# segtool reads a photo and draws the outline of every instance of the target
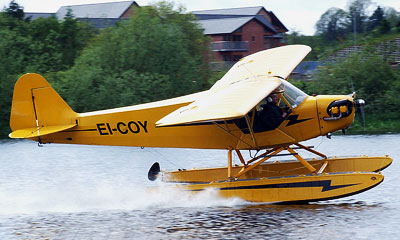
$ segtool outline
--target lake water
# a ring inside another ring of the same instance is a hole
[[[306,142],[306,145],[314,145],[315,149],[330,156],[337,155],[341,156],[362,155],[379,156],[389,154],[393,159],[393,164],[382,172],[386,177],[382,184],[366,192],[346,198],[305,205],[281,205],[248,203],[238,199],[220,199],[215,191],[206,191],[194,196],[175,190],[155,192],[145,190],[150,186],[163,186],[160,182],[151,182],[147,180],[147,171],[155,161],[159,161],[162,169],[173,170],[179,168],[226,166],[227,151],[208,150],[113,147],[49,144],[39,148],[35,142],[4,140],[0,142],[0,239],[214,239],[400,239],[400,197],[399,178],[400,134],[387,135],[353,136],[333,136],[331,140],[323,137]],[[313,156],[306,152],[305,157]],[[236,156],[234,162],[239,162]]]

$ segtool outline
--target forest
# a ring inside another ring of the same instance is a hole
[[[358,113],[355,122],[348,132],[353,133],[377,133],[400,132],[400,114],[398,110],[400,106],[398,95],[400,91],[400,14],[393,8],[374,5],[371,0],[349,0],[347,9],[331,8],[322,14],[316,25],[316,33],[312,36],[304,36],[296,32],[286,35],[288,44],[305,44],[310,46],[314,49],[305,60],[318,61],[323,63],[309,81],[294,82],[296,85],[310,94],[349,94],[356,91],[358,97],[366,100],[365,113],[365,126]],[[364,47],[362,51],[358,51],[346,58],[335,61],[329,60],[329,56],[341,49],[354,45]],[[390,43],[385,51],[378,50],[380,45]],[[392,56],[397,56],[397,60]],[[398,38],[397,42],[393,41]]]
[[[159,2],[147,7],[138,8],[131,19],[119,23],[114,27],[98,30],[85,23],[77,21],[71,11],[62,21],[52,17],[33,20],[24,17],[24,9],[13,0],[0,14],[0,137],[5,138],[10,131],[9,122],[13,87],[17,79],[24,73],[35,72],[43,75],[76,112],[82,112],[138,104],[187,94],[207,89],[217,80],[223,76],[224,72],[212,72],[206,60],[210,41],[196,22],[195,16],[169,2]],[[399,114],[400,101],[397,95],[400,89],[400,68],[374,49],[380,42],[392,39],[400,38],[400,14],[393,9],[378,6],[371,14],[366,10],[371,8],[371,1],[354,0],[349,2],[347,10],[332,8],[327,10],[316,24],[317,32],[312,36],[304,36],[294,31],[284,35],[287,44],[305,44],[311,46],[314,50],[305,60],[322,61],[331,53],[337,50],[354,44],[367,46],[363,52],[358,52],[347,59],[335,62],[325,62],[312,77],[311,81],[299,81],[289,80],[309,94],[349,94],[356,90],[358,97],[365,99],[368,104],[365,108],[366,122],[365,130],[357,120],[350,132],[400,132]],[[393,50],[400,54],[400,46]]]

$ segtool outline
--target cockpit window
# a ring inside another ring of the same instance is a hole
[[[280,89],[284,91],[283,94],[283,95],[287,101],[291,104],[292,108],[296,108],[308,95],[293,85],[287,81],[286,80],[282,80],[282,84],[280,87]]]

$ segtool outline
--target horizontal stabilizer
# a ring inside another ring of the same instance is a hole
[[[71,124],[67,125],[49,126],[48,126],[37,128],[32,128],[20,129],[13,132],[9,134],[10,139],[11,138],[32,138],[41,136],[58,132],[66,130],[74,127],[78,124]]]

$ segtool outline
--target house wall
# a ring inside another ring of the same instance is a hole
[[[271,23],[272,23],[272,21],[271,17],[268,13],[268,11],[267,13],[263,7],[258,13],[258,15],[264,15],[265,18]]]
[[[240,35],[242,40],[243,41],[247,41],[249,44],[249,51],[237,51],[239,52],[231,51],[224,52],[222,51],[213,51],[212,61],[217,62],[226,61],[228,58],[231,61],[236,61],[241,58],[254,53],[270,48],[277,47],[282,45],[278,39],[274,39],[270,38],[264,40],[264,36],[271,36],[275,33],[269,32],[265,32],[265,28],[261,23],[254,19],[243,25],[240,31],[235,32],[231,34],[226,34],[230,36],[230,41],[232,41],[234,35]],[[224,35],[211,35],[212,41],[224,41]],[[264,41],[268,41],[267,43]]]
[[[126,19],[131,17],[134,13],[134,9],[140,6],[135,3],[134,3],[119,17],[122,19]]]
[[[242,40],[244,41],[248,41],[249,43],[249,51],[245,54],[248,55],[255,53],[259,51],[264,50],[264,34],[269,35],[273,34],[271,33],[265,33],[264,26],[257,21],[253,19],[253,20],[249,22],[242,27]]]

